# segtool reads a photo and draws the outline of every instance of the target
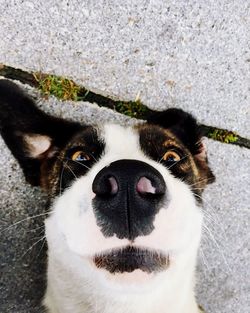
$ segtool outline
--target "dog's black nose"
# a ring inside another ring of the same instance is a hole
[[[93,205],[98,225],[100,226],[105,236],[112,236],[115,234],[119,239],[126,238],[133,240],[138,236],[147,235],[154,229],[153,222],[155,216],[159,210],[162,202],[166,193],[166,185],[162,176],[157,170],[145,162],[134,160],[120,160],[112,163],[108,166],[102,169],[96,176],[93,182],[92,189],[96,195],[93,201]]]

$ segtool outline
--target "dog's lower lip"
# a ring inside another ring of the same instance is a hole
[[[163,253],[155,250],[151,250],[130,246],[120,249],[116,249],[99,254],[95,255],[93,259],[95,266],[99,268],[105,269],[111,273],[117,273],[132,272],[138,269],[148,273],[159,272],[165,270],[169,265],[169,257]]]

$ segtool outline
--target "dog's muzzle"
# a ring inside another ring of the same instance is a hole
[[[93,206],[98,226],[100,227],[105,237],[110,237],[115,235],[120,239],[126,238],[132,241],[139,236],[144,236],[150,234],[154,228],[153,224],[155,216],[161,207],[162,202],[166,200],[166,185],[162,176],[155,168],[144,162],[136,160],[127,160],[123,159],[112,163],[108,166],[102,169],[96,176],[93,182],[92,188],[95,195],[93,202]]]

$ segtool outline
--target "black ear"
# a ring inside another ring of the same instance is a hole
[[[11,151],[20,164],[23,170],[27,181],[33,185],[40,185],[40,168],[43,161],[55,155],[56,151],[62,148],[74,134],[82,128],[80,124],[63,120],[59,118],[53,117],[43,112],[36,107],[32,99],[25,94],[17,85],[10,81],[6,80],[0,80],[0,132],[4,140]]]
[[[215,179],[215,177],[210,169],[208,165],[205,145],[202,142],[202,132],[199,125],[195,119],[192,115],[179,109],[172,108],[162,112],[153,112],[147,119],[148,123],[160,126],[171,131],[175,136],[180,139],[183,144],[187,147],[194,157],[196,164],[199,169],[201,178],[200,189],[201,187],[201,191],[207,183],[212,183]]]
[[[154,124],[170,130],[173,134],[177,136],[182,142],[191,152],[191,153],[195,155],[200,153],[202,148],[201,141],[201,133],[200,128],[195,119],[192,115],[180,109],[171,108],[165,111],[159,112],[155,112],[150,115],[147,120],[150,124]]]

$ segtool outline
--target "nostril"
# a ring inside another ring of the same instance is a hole
[[[118,192],[118,183],[115,177],[110,175],[97,175],[97,176],[94,181],[92,187],[93,192],[98,196],[107,197],[116,195]]]
[[[156,189],[157,188],[153,187],[151,180],[146,177],[141,177],[138,182],[136,186],[136,189],[138,193],[142,194],[146,194],[151,193],[149,194],[154,194],[156,193]]]
[[[114,179],[116,178],[112,176],[108,178],[110,185],[110,194],[113,195],[117,194],[118,190],[118,184],[116,179]]]

